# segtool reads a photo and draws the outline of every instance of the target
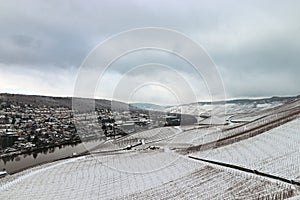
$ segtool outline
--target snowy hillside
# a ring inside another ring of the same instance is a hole
[[[109,199],[113,198],[124,199],[147,199],[151,198],[180,199],[210,199],[214,198],[223,199],[231,199],[233,194],[241,199],[245,197],[250,197],[247,199],[255,199],[259,196],[264,197],[268,197],[274,195],[279,195],[291,196],[292,190],[288,184],[278,184],[265,180],[261,180],[257,177],[252,177],[241,173],[237,174],[219,168],[209,167],[204,164],[168,153],[160,152],[152,152],[152,160],[145,159],[143,154],[130,153],[125,156],[115,155],[111,155],[109,160],[106,156],[89,156],[71,160],[67,162],[61,161],[43,168],[38,167],[34,169],[23,172],[22,175],[14,175],[7,184],[3,179],[0,188],[0,199],[7,199],[6,196],[16,200],[19,199]],[[161,165],[161,161],[170,159],[174,160],[173,156],[176,157],[175,161],[161,168],[156,167]],[[148,172],[133,172],[133,170],[143,170],[148,167]],[[129,163],[128,157],[135,160]],[[118,169],[126,169],[122,171]]]
[[[220,161],[233,164],[268,173],[291,179],[300,180],[300,136],[299,132],[300,128],[300,118],[293,121],[254,137],[226,146],[202,152],[193,153],[194,156],[207,158],[208,159]]]
[[[203,103],[199,103],[184,105],[172,107],[165,109],[166,112],[177,112],[187,114],[199,115],[205,113],[209,114],[212,113],[217,115],[220,114],[224,114],[229,115],[234,114],[251,113],[269,109],[270,109],[281,105],[285,103],[282,101],[277,101],[266,103],[261,103],[253,101],[251,101],[243,103],[233,103],[229,102],[214,104]]]
[[[129,199],[248,199],[286,199],[300,195],[300,133],[300,99],[287,102],[281,101],[274,101],[252,104],[247,101],[242,104],[238,102],[227,105],[229,109],[226,124],[202,124],[185,126],[163,127],[143,131],[115,139],[108,139],[105,143],[100,144],[87,155],[46,164],[29,169],[0,179],[0,199]],[[219,108],[218,105],[202,105],[202,109],[207,113],[214,107]],[[196,108],[191,105],[186,107],[192,112]],[[206,161],[196,160],[203,157]],[[239,166],[232,168],[227,165]],[[205,120],[210,120],[214,117],[210,117]],[[215,164],[219,162],[226,165]]]

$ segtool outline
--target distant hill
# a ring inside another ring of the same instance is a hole
[[[168,107],[170,106],[163,106],[155,104],[149,103],[131,103],[130,105],[134,107],[140,108],[141,109],[150,110],[163,111]]]
[[[190,106],[195,105],[199,106],[204,105],[209,105],[228,104],[253,104],[251,105],[258,104],[270,104],[276,102],[286,103],[287,102],[296,99],[300,98],[300,95],[297,96],[281,97],[274,96],[276,97],[263,98],[251,99],[234,99],[223,101],[208,102],[202,101],[204,102],[197,102],[179,105],[182,106]],[[178,107],[176,106],[165,106],[149,103],[131,103],[130,105],[135,107],[147,110],[152,110],[163,111],[168,110],[173,107]]]
[[[221,104],[254,104],[252,103],[260,104],[276,102],[287,102],[296,99],[300,99],[300,95],[296,96],[280,97],[277,96],[265,98],[251,98],[231,99],[223,101],[205,102],[206,101],[201,102],[197,102],[186,104],[182,104],[185,105],[191,105],[195,104],[202,105]]]
[[[34,106],[41,106],[62,107],[66,107],[72,109],[72,102],[73,98],[71,97],[55,97],[49,96],[29,95],[15,94],[1,93],[0,96],[0,103],[3,102],[9,102],[17,104],[19,103],[26,104],[30,104]],[[113,101],[102,99],[83,99],[82,97],[82,100],[86,100],[95,101],[95,107],[98,108],[103,108],[108,109],[112,107],[113,105],[113,109],[118,110],[128,110],[128,108],[131,110],[139,110],[139,108],[135,107],[119,101]],[[76,98],[79,99],[81,98]]]
[[[0,93],[0,103],[5,101],[8,102],[28,104],[32,104],[34,106],[40,106],[65,107],[72,109],[72,97],[54,97],[50,96],[30,95]],[[135,103],[127,104],[123,102],[117,101],[113,101],[102,99],[81,99],[84,100],[95,101],[95,108],[105,108],[109,109],[113,107],[114,110],[146,110],[159,111],[174,112],[174,110],[178,110],[178,106],[165,106],[149,103]],[[255,99],[236,99],[224,101],[208,102],[198,102],[187,104],[180,105],[183,107],[188,107],[192,110],[195,109],[192,107],[199,106],[225,104],[229,105],[230,104],[254,106],[261,104],[261,105],[265,104],[276,105],[282,104],[300,98],[300,94],[299,96],[285,97],[275,97]],[[188,114],[193,113],[191,112],[187,112]]]
[[[255,99],[236,99],[223,101],[207,102],[198,102],[177,106],[169,107],[164,111],[174,113],[174,112],[187,114],[198,115],[201,113],[207,114],[212,112],[217,113],[224,113],[224,108],[227,114],[247,113],[251,113],[273,108],[284,104],[294,100],[300,99],[300,96],[293,96],[291,97],[275,97]]]

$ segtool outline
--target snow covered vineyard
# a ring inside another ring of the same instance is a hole
[[[146,160],[143,154],[133,152],[122,156],[118,155],[98,156],[87,156],[70,160],[57,162],[43,167],[38,167],[12,176],[8,178],[1,179],[0,198],[6,200],[8,196],[12,199],[147,199],[151,198],[158,199],[162,198],[167,199],[212,199],[216,198],[221,199],[255,199],[259,198],[264,199],[275,197],[280,198],[293,196],[295,190],[292,185],[288,184],[275,182],[257,177],[231,171],[217,167],[209,166],[202,163],[166,152],[150,152]]]
[[[248,118],[252,120],[245,122],[232,123],[226,126],[193,127],[164,127],[145,131],[114,140],[110,140],[98,145],[98,149],[93,149],[90,155],[58,161],[35,167],[16,174],[10,175],[0,179],[0,199],[129,199],[245,199],[299,199],[300,193],[300,120],[299,116],[300,110],[299,101],[293,101],[275,108],[271,106],[264,111],[260,110],[256,113],[260,117],[245,113],[237,115],[243,118]],[[224,162],[226,165],[215,164]],[[239,119],[235,115],[232,119]],[[203,160],[192,159],[192,157],[201,159]],[[238,166],[235,168],[227,165]],[[208,148],[203,148],[206,144]]]
[[[147,144],[154,143],[169,139],[174,137],[181,132],[181,129],[174,127],[176,128],[170,127],[165,127],[163,128],[158,128],[150,130],[144,131],[118,139],[110,141],[108,141],[98,146],[97,150],[94,150],[93,153],[97,153],[113,151],[118,151],[126,149],[126,147],[138,145],[144,144],[143,145]]]
[[[227,128],[226,127],[222,130],[216,131],[209,134],[203,138],[201,137],[201,141],[199,141],[198,145],[195,145],[187,149],[187,152],[203,150],[209,149],[217,147],[231,144],[260,134],[277,127],[292,120],[296,119],[300,117],[300,101],[299,100],[280,106],[277,108],[268,111],[261,117],[250,122],[240,124],[240,125]]]
[[[259,135],[233,144],[222,147],[200,152],[193,153],[192,155],[196,157],[206,158],[207,159],[220,161],[241,166],[286,178],[300,181],[300,131],[300,119],[297,119]]]

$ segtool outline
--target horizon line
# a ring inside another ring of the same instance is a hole
[[[129,102],[127,103],[121,100],[104,98],[100,97],[93,97],[95,98],[89,97],[77,97],[65,95],[55,95],[35,94],[12,93],[5,92],[0,92],[0,95],[5,95],[3,94],[10,95],[30,96],[48,97],[57,98],[77,98],[90,99],[99,100],[116,101],[127,104],[139,104],[137,103],[151,104],[159,106],[169,106],[184,105],[198,103],[209,103],[226,101],[245,100],[261,100],[274,98],[278,97],[279,98],[286,98],[299,97],[300,95],[300,94],[296,95],[274,95],[270,96],[252,97],[247,96],[249,97],[243,96],[245,97],[239,97],[227,99],[219,100],[214,101],[204,100],[203,101],[199,100],[196,102],[192,102],[180,104],[173,104],[175,105],[167,104],[161,104],[149,102],[143,101],[145,102]]]

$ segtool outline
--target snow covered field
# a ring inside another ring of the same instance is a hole
[[[0,187],[0,199],[9,199],[109,199],[113,198],[124,199],[159,199],[163,198],[168,199],[209,199],[215,198],[222,199],[231,199],[233,198],[242,199],[250,197],[246,199],[255,199],[259,196],[260,197],[276,195],[291,195],[292,189],[288,184],[280,184],[242,174],[235,174],[229,171],[222,169],[211,167],[199,162],[188,159],[185,157],[166,152],[151,152],[153,159],[145,159],[143,154],[137,153],[127,154],[123,156],[118,155],[96,156],[88,156],[54,163],[43,168],[39,167],[23,172],[23,176],[16,174],[9,178],[2,179]],[[158,168],[165,159],[168,164]],[[169,162],[171,158],[174,162]],[[144,171],[147,167],[149,171]]]
[[[2,182],[0,188],[1,191],[0,196],[1,199],[7,199],[8,196],[12,199],[104,199],[116,197],[148,189],[154,186],[165,183],[181,176],[197,168],[200,164],[183,158],[179,159],[173,157],[167,153],[157,153],[157,159],[145,160],[143,154],[138,154],[134,155],[128,154],[124,157],[119,155],[97,156],[88,156],[69,162],[63,162],[55,165],[40,169],[40,168],[30,170],[26,173],[25,178],[20,177],[16,173],[16,181],[5,183],[5,178]],[[162,159],[173,159],[177,162],[172,162],[160,169],[157,169],[157,165],[160,165]],[[144,171],[139,173],[139,169],[145,170],[144,166],[148,166],[148,171]],[[131,163],[133,158],[136,162]],[[153,156],[155,159],[155,152]]]
[[[213,104],[206,104],[202,105],[201,103],[197,104],[198,103],[185,105],[171,107],[166,109],[165,111],[168,112],[178,112],[183,114],[187,114],[198,115],[202,113],[210,113],[212,112],[216,114],[216,115],[225,113],[228,115],[234,114],[251,113],[262,111],[273,108],[279,106],[283,104],[283,102],[277,101],[274,102],[257,104],[255,103],[239,103],[241,104],[235,103]]]
[[[220,161],[237,165],[276,175],[287,178],[300,180],[300,131],[300,119],[296,119],[281,126],[259,135],[236,143],[204,152],[193,153],[194,156],[199,157],[204,157],[208,159]]]
[[[235,129],[231,124],[227,126],[210,126],[164,127],[145,131],[107,142],[99,145],[97,150],[93,150],[90,155],[58,161],[35,167],[13,175],[0,179],[0,199],[120,199],[227,199],[283,199],[300,195],[300,188],[290,183],[239,170],[191,159],[190,155],[200,158],[232,164],[274,175],[291,180],[300,181],[300,118],[294,119],[298,114],[294,115],[294,111],[299,111],[299,102],[293,102],[277,109],[259,110],[256,114],[264,117],[249,123],[240,123]],[[205,150],[201,149],[190,154],[181,154],[181,149],[204,144],[248,130],[255,129],[283,117],[292,118],[294,120],[250,138]],[[251,117],[252,114],[239,115],[235,119]],[[242,112],[239,107],[232,106],[232,112]],[[257,106],[264,109],[272,107],[273,105]],[[130,144],[134,147],[126,149]],[[150,146],[159,148],[148,148]]]
[[[138,192],[134,194],[123,197],[120,199],[150,199],[154,197],[158,197],[161,199],[229,199],[255,199],[262,198],[260,199],[271,197],[279,199],[291,195],[291,188],[287,185],[276,184],[265,180],[261,180],[256,177],[247,177],[246,175],[238,174],[232,174],[231,172],[227,172],[221,169],[214,168],[209,166],[206,166],[191,173],[186,176],[176,179],[175,180],[142,192]]]
[[[142,141],[146,144],[150,143],[157,142],[168,139],[173,137],[181,132],[181,129],[177,128],[169,127],[161,127],[163,128],[158,128],[144,131],[130,135],[126,137],[114,140],[107,141],[106,143],[99,145],[99,148],[93,152],[115,151],[124,149],[126,146],[131,145],[135,145]]]

